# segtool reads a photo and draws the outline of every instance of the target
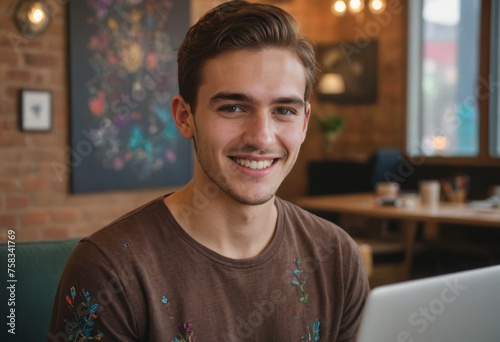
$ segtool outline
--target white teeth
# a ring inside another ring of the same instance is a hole
[[[262,169],[267,168],[271,166],[273,162],[273,160],[262,160],[258,161],[245,159],[235,158],[236,163],[240,164],[239,165],[247,167],[253,169]]]

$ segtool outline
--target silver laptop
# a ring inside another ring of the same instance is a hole
[[[442,341],[465,342],[500,342],[500,265],[416,280],[378,287],[372,290],[367,300],[364,311],[357,342],[438,342]]]

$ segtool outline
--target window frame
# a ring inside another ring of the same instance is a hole
[[[422,93],[420,88],[422,79],[422,20],[423,0],[413,0],[407,2],[409,6],[404,6],[407,25],[405,25],[407,43],[406,70],[404,83],[406,100],[406,114],[403,121],[404,127],[404,151],[407,156],[424,158],[426,163],[432,164],[455,165],[500,166],[500,157],[491,156],[493,142],[490,143],[490,136],[493,139],[497,122],[493,122],[493,110],[500,111],[500,88],[490,87],[492,75],[496,75],[500,81],[500,63],[493,57],[490,64],[490,54],[500,53],[500,44],[491,44],[495,36],[490,33],[490,29],[500,30],[498,20],[493,19],[500,19],[500,5],[499,1],[481,0],[481,15],[479,69],[479,80],[488,80],[478,82],[479,132],[479,152],[477,156],[464,157],[425,156],[418,153],[417,148],[411,146],[412,142],[419,141],[415,131],[409,128],[417,125],[421,126],[417,115],[409,115],[418,111],[420,107]],[[410,93],[419,95],[409,97]],[[417,12],[421,15],[412,15]],[[491,46],[496,50],[490,50]],[[494,23],[495,27],[490,24]]]
[[[491,32],[495,33],[490,35],[490,83],[492,86],[491,100],[489,104],[489,134],[491,138],[489,141],[489,154],[495,158],[500,158],[500,96],[500,61],[498,61],[498,56],[500,56],[500,21],[500,1],[493,1],[491,4]]]

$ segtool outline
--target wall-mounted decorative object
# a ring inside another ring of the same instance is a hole
[[[20,32],[26,37],[33,37],[45,31],[48,27],[51,19],[48,7],[43,1],[20,0],[16,8],[15,13],[14,20]]]
[[[321,101],[330,101],[338,103],[353,103],[351,104],[374,103],[377,99],[377,41],[374,40],[370,41],[366,41],[362,44],[354,42],[344,42],[337,44],[318,44],[317,53],[318,62],[322,71],[317,88],[318,99]]]
[[[38,90],[20,90],[20,127],[22,131],[29,131],[33,132],[40,131],[50,131],[52,127],[52,94],[50,91]]]
[[[177,73],[176,52],[189,27],[189,1],[181,0],[91,0],[91,1],[69,1],[70,92],[71,96],[71,184],[73,193],[175,186],[184,185],[192,177],[193,159],[191,142],[181,137],[172,119],[170,109],[171,97],[177,93]]]

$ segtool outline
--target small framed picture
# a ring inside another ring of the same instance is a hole
[[[22,131],[50,131],[52,128],[52,92],[43,90],[32,90],[22,89],[20,95],[20,100],[21,116],[20,125]]]

